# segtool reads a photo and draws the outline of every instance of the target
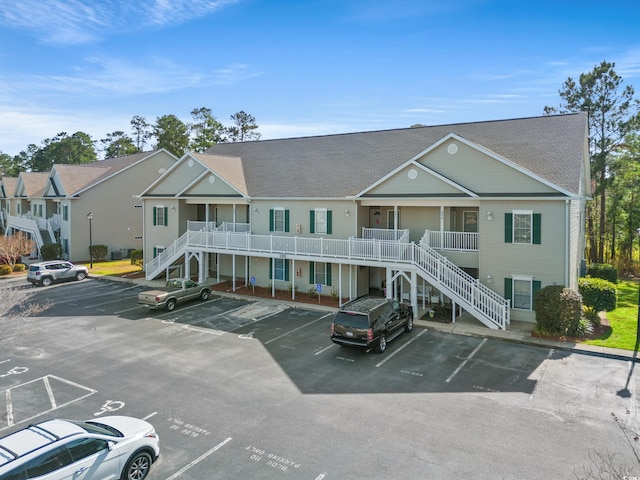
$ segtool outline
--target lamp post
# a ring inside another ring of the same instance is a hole
[[[91,212],[87,213],[87,217],[89,221],[89,242],[90,262],[90,268],[93,268],[93,264],[92,245],[92,220],[93,216]]]

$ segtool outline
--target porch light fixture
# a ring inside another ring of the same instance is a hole
[[[347,208],[345,211],[345,216],[348,217],[350,216],[350,212]]]
[[[492,213],[493,212],[489,211],[487,213],[487,218],[490,222],[491,221],[493,217],[492,218]]]
[[[257,214],[258,212],[258,208],[256,207],[255,206],[253,210],[254,214]]]
[[[492,284],[492,279],[491,275],[487,275],[486,278],[486,282],[490,284],[491,282]]]

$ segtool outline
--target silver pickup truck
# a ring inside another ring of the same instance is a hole
[[[150,309],[159,309],[164,308],[169,311],[173,311],[177,304],[198,298],[204,301],[208,299],[210,295],[210,287],[204,284],[200,284],[188,279],[170,279],[166,284],[164,289],[149,290],[138,294],[138,305]]]

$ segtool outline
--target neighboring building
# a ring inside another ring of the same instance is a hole
[[[10,177],[2,176],[0,179],[0,230],[3,233],[6,229],[8,215],[15,215],[15,211],[12,210],[13,201],[13,195],[17,181],[17,177]]]
[[[204,154],[188,153],[142,193],[145,214],[144,233],[145,268],[148,279],[180,269],[185,276],[228,278],[245,283],[304,292],[319,285],[323,294],[337,295],[341,302],[374,290],[409,301],[417,310],[432,302],[451,303],[455,313],[460,307],[491,328],[506,328],[511,318],[534,322],[533,297],[538,288],[557,283],[576,289],[584,247],[585,203],[590,195],[587,115],[574,114],[347,134],[215,145]]]
[[[23,231],[35,240],[38,250],[45,244],[53,242],[61,244],[64,258],[80,261],[89,260],[89,244],[108,246],[108,258],[118,258],[127,255],[132,249],[142,249],[142,229],[143,213],[142,202],[137,196],[142,190],[161,175],[178,160],[164,149],[79,165],[55,164],[49,173],[21,172],[13,191],[7,198],[12,210],[6,216],[6,232]],[[88,214],[93,217],[90,223]]]

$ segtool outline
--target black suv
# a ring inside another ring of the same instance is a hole
[[[364,296],[351,301],[343,305],[337,313],[331,326],[331,339],[335,344],[365,347],[368,350],[372,348],[381,353],[386,350],[387,343],[404,331],[409,332],[413,329],[413,312],[411,306],[392,300],[378,297]]]

